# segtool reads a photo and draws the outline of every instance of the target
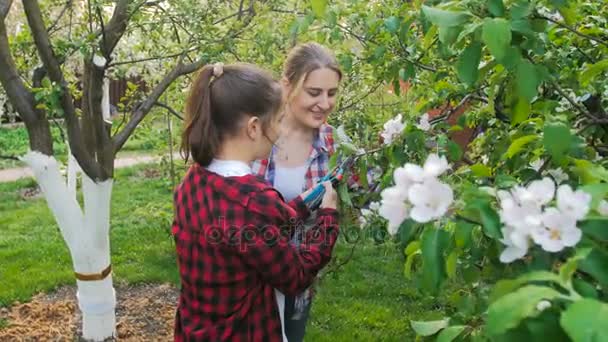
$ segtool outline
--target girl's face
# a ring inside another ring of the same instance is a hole
[[[292,116],[301,124],[310,128],[318,128],[326,122],[327,118],[335,107],[337,94],[340,78],[336,72],[327,68],[320,68],[309,73],[302,86],[297,92],[288,105]],[[291,85],[287,85],[286,93],[289,94]]]

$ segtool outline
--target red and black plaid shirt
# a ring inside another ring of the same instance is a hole
[[[278,192],[256,175],[237,177],[223,177],[194,164],[174,193],[175,219],[172,229],[176,244],[181,281],[181,291],[175,326],[175,341],[282,341],[282,332],[280,319],[273,289],[276,288],[288,295],[297,295],[311,284],[317,273],[330,261],[332,249],[338,236],[338,211],[331,209],[319,209],[315,228],[308,231],[302,246],[298,250],[289,244],[290,234],[297,223],[309,215],[308,209],[299,197],[287,204],[283,201]]]

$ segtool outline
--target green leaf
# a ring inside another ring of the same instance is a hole
[[[567,284],[571,282],[573,275],[577,268],[578,262],[583,259],[587,257],[591,250],[590,248],[586,248],[578,250],[574,256],[570,258],[560,267],[559,271],[559,275],[563,283]]]
[[[459,325],[455,326],[450,326],[442,330],[439,334],[437,338],[436,342],[450,342],[457,338],[467,327],[468,326]]]
[[[480,42],[475,41],[470,45],[466,48],[460,56],[457,63],[457,71],[459,79],[464,83],[470,87],[474,85],[477,81],[479,74],[479,64],[481,60],[481,49],[482,47]]]
[[[561,279],[558,275],[551,272],[545,271],[535,271],[533,272],[526,273],[519,277],[515,279],[505,279],[498,281],[493,288],[489,298],[490,303],[494,302],[506,295],[513,292],[518,288],[529,282],[552,282],[557,284],[561,284]]]
[[[433,293],[437,292],[442,283],[446,279],[445,260],[443,253],[447,246],[448,240],[448,234],[445,230],[428,227],[424,231],[421,238],[421,242],[423,261],[423,275],[426,287],[426,289]]]
[[[411,321],[411,325],[416,334],[420,336],[430,336],[435,334],[441,330],[447,327],[449,323],[449,318],[435,321]]]
[[[604,252],[594,249],[585,259],[579,262],[579,269],[595,278],[604,288],[608,288],[608,268],[605,266],[608,265],[608,255]]]
[[[506,153],[506,158],[511,158],[522,150],[525,146],[534,141],[538,139],[538,135],[527,135],[516,139],[512,142],[508,149]]]
[[[505,8],[502,0],[488,0],[488,9],[491,14],[496,17],[503,17],[505,13]]]
[[[386,19],[385,18],[384,24],[387,29],[390,33],[396,33],[399,29],[401,21],[398,17],[392,16]]]
[[[346,182],[340,182],[338,186],[338,194],[340,198],[340,202],[343,204],[347,207],[352,207],[353,205],[350,198],[350,194],[348,192],[348,186]]]
[[[483,25],[482,38],[484,42],[494,57],[498,60],[502,60],[505,55],[507,49],[510,45],[512,37],[511,32],[510,23],[506,20],[502,18],[496,18],[492,19],[486,18]]]
[[[451,27],[460,26],[467,22],[470,17],[470,14],[466,12],[454,11],[448,11],[426,6],[427,5],[422,5],[422,11],[427,19],[432,23],[438,26],[443,27]]]
[[[416,73],[415,70],[413,63],[409,62],[407,62],[404,68],[400,69],[399,72],[399,78],[404,81],[414,78]]]
[[[601,241],[608,241],[608,218],[599,218],[597,219],[589,219],[582,222],[577,225],[585,234]]]
[[[453,278],[456,274],[458,256],[458,252],[457,250],[453,250],[449,255],[446,260],[446,270],[448,278]]]
[[[486,324],[486,330],[489,335],[499,335],[504,333],[513,328],[517,327],[522,320],[528,317],[533,317],[539,314],[536,305],[542,300],[551,300],[561,297],[561,294],[555,290],[548,287],[540,286],[530,285],[521,288],[514,292],[506,295],[502,297],[489,306]]]
[[[421,250],[418,250],[407,256],[406,261],[404,267],[404,275],[406,279],[411,279],[412,266],[416,256],[421,254]]]
[[[411,242],[407,245],[407,246],[404,252],[406,256],[408,256],[418,251],[420,251],[420,245],[421,247],[420,241],[416,240]]]
[[[538,91],[538,87],[540,83],[539,78],[536,72],[536,68],[530,62],[526,60],[522,60],[519,64],[517,70],[516,76],[517,84],[517,93],[519,97],[525,99],[529,102],[536,96]]]
[[[512,5],[510,11],[512,20],[513,19],[521,19],[527,17],[531,14],[533,10],[533,6],[529,1],[525,0],[521,0]]]
[[[593,299],[589,299],[585,298],[570,305],[567,310],[562,313],[560,323],[563,328],[572,340],[576,342],[608,341],[608,305]]]
[[[439,41],[444,44],[448,45],[452,45],[457,39],[459,35],[462,30],[462,26],[449,27],[439,26]]]
[[[600,183],[596,184],[591,184],[580,187],[580,190],[584,191],[592,196],[591,208],[595,208],[599,205],[600,201],[608,196],[608,183]]]
[[[500,219],[499,216],[489,203],[485,201],[478,201],[473,205],[478,210],[484,233],[489,237],[493,238],[497,240],[502,238]]]
[[[478,164],[471,165],[470,168],[474,175],[478,177],[490,177],[492,176],[492,172],[490,168],[482,164],[476,163]]]
[[[608,70],[608,58],[601,61],[591,65],[587,65],[586,67],[580,75],[579,80],[582,86],[586,87],[590,82],[593,78],[605,71]]]
[[[511,27],[514,32],[517,32],[527,37],[532,39],[536,35],[530,22],[528,19],[519,19],[511,21]]]
[[[543,138],[543,142],[544,146],[547,151],[555,160],[560,161],[566,152],[570,150],[572,142],[572,136],[569,128],[562,124],[545,124],[544,129]]]
[[[450,139],[447,143],[448,155],[450,161],[458,161],[462,158],[463,154],[463,151],[461,147],[455,142],[451,140]]]
[[[313,13],[319,18],[323,18],[324,17],[327,5],[327,0],[311,0],[311,5]]]

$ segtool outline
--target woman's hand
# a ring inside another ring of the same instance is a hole
[[[335,209],[337,208],[338,196],[332,185],[331,181],[327,181],[322,184],[325,186],[325,192],[321,203],[320,208],[328,208]]]

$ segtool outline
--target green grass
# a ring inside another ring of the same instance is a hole
[[[412,283],[403,279],[403,254],[392,244],[378,245],[368,242],[358,246],[352,259],[338,272],[332,273],[324,278],[314,301],[306,335],[308,341],[394,341],[413,340],[414,334],[410,326],[410,319],[423,320],[443,317],[436,299],[418,293]],[[111,253],[114,270],[114,279],[117,283],[162,282],[179,283],[173,241],[169,233],[172,210],[172,196],[170,188],[163,179],[146,179],[140,176],[141,169],[153,167],[149,165],[120,170],[117,175],[113,192],[111,230]],[[22,181],[0,185],[0,303],[0,307],[9,305],[15,301],[27,301],[36,292],[48,292],[62,285],[75,284],[68,250],[43,199],[23,200],[19,194],[19,189],[34,186],[32,179]],[[350,246],[341,239],[334,254],[343,259],[350,251]]]
[[[2,232],[0,236],[0,306],[8,305],[16,300],[23,301],[28,300],[34,294],[41,291],[49,291],[64,284],[75,284],[69,253],[44,199],[23,200],[18,189],[34,185],[31,179],[12,183],[0,184],[0,225]],[[171,204],[171,193],[164,180],[156,179],[144,179],[138,175],[137,171],[147,166],[141,166],[134,169],[121,170],[117,172],[117,180],[113,190],[111,229],[111,250],[115,280],[135,283],[145,281],[177,281],[173,242],[167,227],[160,224],[156,212],[163,208],[150,206],[153,204]]]

